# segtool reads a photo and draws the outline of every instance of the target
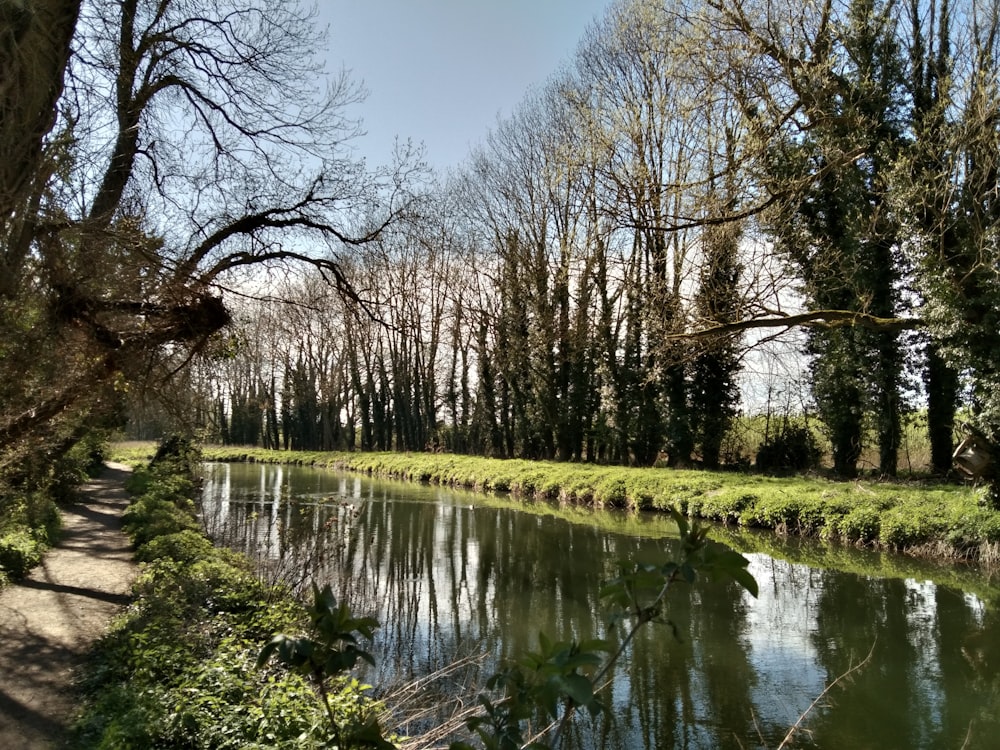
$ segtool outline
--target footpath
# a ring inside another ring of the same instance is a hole
[[[68,747],[67,735],[77,708],[73,682],[89,647],[104,632],[113,616],[128,602],[128,594],[136,573],[129,541],[121,529],[121,515],[129,500],[124,488],[129,468],[120,464],[109,464],[101,475],[81,486],[76,504],[62,509],[63,531],[60,543],[46,554],[41,564],[24,580],[0,591],[0,748],[15,750],[50,750]]]

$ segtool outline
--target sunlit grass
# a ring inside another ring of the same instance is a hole
[[[768,529],[784,534],[808,536],[881,550],[894,550],[940,558],[946,557],[994,563],[1000,544],[1000,514],[981,506],[976,488],[954,484],[919,482],[835,481],[816,476],[772,477],[732,472],[615,467],[585,464],[493,459],[452,454],[270,451],[253,447],[207,446],[204,450],[205,460],[283,463],[342,469],[379,476],[459,487],[486,492],[509,493],[516,498],[545,499],[596,507],[632,510],[664,510],[675,506],[688,515],[746,529]],[[155,444],[116,445],[113,455],[116,460],[136,461],[152,455]]]

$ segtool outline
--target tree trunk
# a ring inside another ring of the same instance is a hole
[[[932,343],[927,346],[926,355],[925,385],[927,393],[927,427],[931,453],[930,460],[932,472],[941,475],[947,475],[951,470],[954,445],[953,437],[954,425],[959,386],[957,374],[945,362],[938,353],[936,346]]]

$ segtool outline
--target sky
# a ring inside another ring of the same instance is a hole
[[[351,144],[373,167],[390,163],[395,139],[423,144],[427,163],[441,173],[464,162],[471,148],[482,142],[499,118],[509,116],[534,86],[540,89],[561,66],[570,62],[588,27],[603,16],[613,0],[319,0],[319,23],[329,29],[328,71],[349,70],[353,80],[365,84],[369,97],[351,112],[362,119],[366,135]]]

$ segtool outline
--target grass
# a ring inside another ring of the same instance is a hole
[[[862,481],[834,481],[816,476],[770,477],[743,473],[615,467],[582,464],[490,459],[481,457],[426,453],[340,453],[272,451],[257,448],[212,446],[204,447],[205,460],[283,463],[341,469],[378,476],[453,486],[488,492],[509,493],[516,498],[547,499],[602,508],[662,511],[676,505],[686,515],[745,529],[766,529],[780,534],[806,536],[878,550],[888,550],[926,557],[977,561],[992,566],[1000,564],[1000,513],[980,506],[978,491],[972,487],[945,483]],[[148,455],[153,448],[134,444],[115,451],[121,461]]]

